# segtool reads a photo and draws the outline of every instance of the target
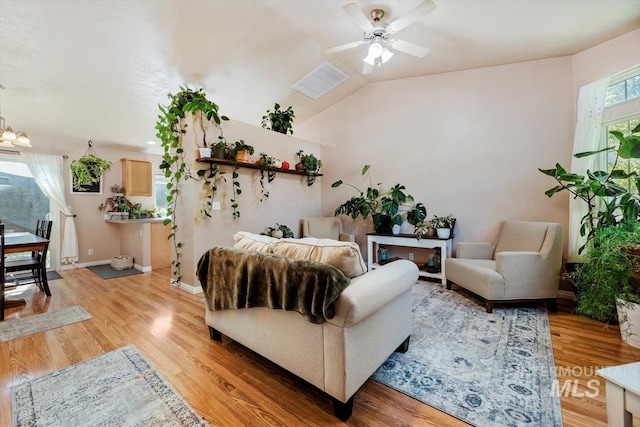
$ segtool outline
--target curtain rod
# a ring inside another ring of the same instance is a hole
[[[1,154],[18,155],[18,156],[22,154],[21,153],[20,151],[5,149],[1,149],[0,147],[0,152]],[[68,155],[62,155],[63,159],[67,159],[69,158]]]

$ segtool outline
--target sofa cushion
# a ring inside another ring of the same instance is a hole
[[[367,273],[367,267],[361,255],[359,247],[356,243],[340,241],[329,239],[321,239],[310,237],[307,238],[279,240],[270,244],[271,252],[283,256],[328,264],[340,270],[348,277],[352,278]]]
[[[270,248],[270,244],[279,240],[279,239],[269,236],[240,231],[233,236],[235,243],[233,247],[236,249],[241,249],[267,253],[271,252]]]

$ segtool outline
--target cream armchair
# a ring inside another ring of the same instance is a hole
[[[532,300],[545,300],[551,310],[556,311],[556,299],[562,262],[563,241],[562,236],[562,225],[555,223],[516,221],[505,221],[501,223],[497,238],[493,243],[463,242],[456,244],[456,258],[450,258],[446,260],[447,289],[451,289],[451,282],[484,298],[486,302],[486,312],[491,313],[495,302],[520,302]]]
[[[355,235],[344,233],[341,221],[336,217],[323,217],[321,218],[306,218],[302,219],[302,237],[312,237],[337,240],[342,241],[355,242]]]

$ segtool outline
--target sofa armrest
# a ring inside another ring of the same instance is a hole
[[[411,289],[418,279],[418,269],[415,263],[405,260],[398,260],[352,279],[351,283],[342,293],[335,303],[335,316],[325,321],[339,327],[347,327],[364,319],[395,298]]]
[[[340,233],[339,236],[339,241],[354,242],[355,242],[355,235],[346,233]]]
[[[456,258],[475,259],[492,259],[493,255],[494,247],[492,244],[484,242],[460,242],[456,244]]]

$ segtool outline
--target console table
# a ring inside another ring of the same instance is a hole
[[[613,427],[631,427],[633,423],[633,416],[640,416],[640,362],[604,368],[597,371],[597,374],[606,379],[606,397],[608,426]]]
[[[374,259],[376,253],[379,245],[422,248],[440,248],[440,273],[431,273],[421,270],[419,273],[421,277],[425,277],[439,279],[442,284],[446,284],[445,265],[446,258],[452,256],[452,237],[446,240],[433,237],[423,237],[419,240],[412,234],[400,234],[394,235],[372,233],[367,234],[368,250],[368,269],[370,271],[380,266]]]

